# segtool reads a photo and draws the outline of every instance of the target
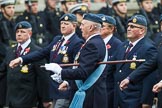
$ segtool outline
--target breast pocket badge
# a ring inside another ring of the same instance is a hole
[[[23,67],[22,65],[21,72],[24,73],[28,73],[29,71],[28,65],[24,65]]]

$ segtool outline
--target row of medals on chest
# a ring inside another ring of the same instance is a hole
[[[57,42],[57,44],[54,45],[53,48],[51,51],[53,51],[53,52],[55,51],[58,50],[57,55],[62,54],[64,55],[62,61],[63,63],[68,63],[69,62],[69,57],[68,57],[67,50],[68,50],[68,46],[67,45],[69,43],[69,41],[66,42],[64,45],[61,45],[61,46],[59,44],[61,44],[60,40],[59,42]],[[60,48],[58,49],[58,48]],[[60,47],[59,46],[60,46]]]

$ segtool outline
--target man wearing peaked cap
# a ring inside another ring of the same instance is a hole
[[[77,4],[76,4],[72,6],[69,8],[69,12],[74,14],[79,13],[82,15],[83,15],[83,14],[88,12],[88,4],[86,3],[79,3]]]
[[[116,54],[118,48],[122,43],[118,38],[117,39],[115,34],[114,34],[116,30],[116,21],[113,17],[105,15],[102,15],[100,16],[103,22],[101,30],[101,36],[103,39],[106,45],[106,47],[108,51],[108,57],[107,59],[108,61],[112,59],[115,55],[115,52]],[[114,103],[113,105],[114,101],[114,73],[109,73],[106,77],[107,93],[107,97],[108,107],[106,108],[114,108]]]
[[[14,0],[4,0],[0,1],[1,8],[2,7],[3,7],[7,5],[13,5],[17,2]]]
[[[127,1],[125,0],[112,0],[112,4],[114,5],[118,3],[125,2]]]
[[[9,45],[9,40],[15,41],[15,37],[14,33],[11,33],[15,30],[13,30],[15,23],[13,19],[13,18],[15,14],[15,0],[2,0],[0,3],[2,15],[0,21],[0,26],[1,24],[0,28],[0,32],[1,38],[2,38],[4,39],[0,39],[1,40],[7,44]]]
[[[82,38],[82,34],[80,29],[79,28],[80,25],[82,20],[83,20],[83,14],[88,13],[89,9],[88,8],[88,4],[86,3],[80,3],[76,4],[72,6],[71,7],[69,10],[69,12],[76,15],[77,19],[78,25],[76,29],[76,32],[79,36],[80,37]]]
[[[25,3],[28,4],[29,2],[33,3],[34,2],[38,2],[38,0],[25,0]]]
[[[33,33],[32,38],[38,46],[43,47],[47,46],[52,40],[53,36],[53,35],[49,33],[49,28],[50,24],[47,28],[47,24],[48,25],[45,17],[46,15],[38,9],[39,5],[38,0],[26,0],[25,3],[25,8],[24,12],[20,15],[16,17],[16,21],[17,23],[21,21],[28,21],[32,26],[32,31]],[[48,27],[48,31],[47,29]]]
[[[15,27],[15,23],[13,19],[13,18],[15,14],[15,1],[13,0],[1,0],[0,3],[1,10],[0,25],[0,65],[4,59],[5,58],[8,47],[9,47],[15,44],[16,42],[15,36],[15,32],[14,27]],[[0,77],[0,89],[1,87],[0,92],[0,108],[4,108],[2,107],[6,104],[5,100],[6,102],[6,86],[7,88],[6,83],[7,75],[5,74],[1,74]]]
[[[117,30],[116,35],[121,41],[125,41],[126,39],[126,34],[127,28],[126,27],[128,19],[127,14],[127,4],[126,0],[113,0],[112,3],[112,7],[114,11],[114,17],[116,21],[117,25],[116,26]]]
[[[136,12],[136,14],[141,14],[145,16],[148,23],[148,26],[147,37],[151,38],[153,37],[155,33],[159,32],[159,24],[158,20],[159,22],[159,17],[160,17],[157,10],[156,9],[156,13],[154,10],[156,7],[154,5],[154,0],[139,0],[139,8],[140,6],[139,11]]]
[[[76,0],[61,0],[61,7],[64,14],[67,13],[68,13],[70,7],[78,3],[77,2]]]

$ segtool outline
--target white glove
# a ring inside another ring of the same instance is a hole
[[[62,68],[56,63],[48,63],[50,64],[45,64],[45,69],[51,71],[56,74],[61,74]]]
[[[62,83],[64,81],[61,79],[61,75],[56,74],[52,74],[54,75],[51,75],[51,78],[55,81],[59,83]]]

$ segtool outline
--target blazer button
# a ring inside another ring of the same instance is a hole
[[[119,70],[120,74],[122,71],[123,70]]]
[[[117,82],[118,86],[120,83],[121,82]]]

